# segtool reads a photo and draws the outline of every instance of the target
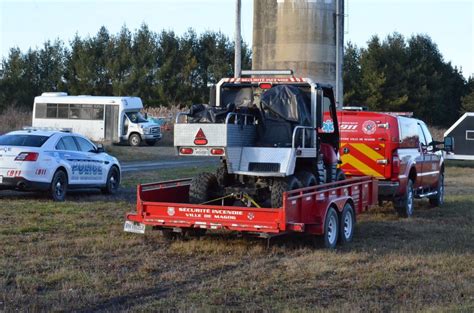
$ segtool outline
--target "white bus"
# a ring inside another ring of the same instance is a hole
[[[149,122],[141,113],[143,106],[141,99],[137,97],[114,97],[92,96],[69,96],[65,93],[61,92],[53,93],[48,92],[36,97],[34,101],[32,127],[70,128],[74,132],[84,135],[94,141],[101,142],[107,141],[116,143],[123,142],[127,142],[133,146],[138,146],[143,141],[150,145],[154,145],[162,136],[159,125]]]

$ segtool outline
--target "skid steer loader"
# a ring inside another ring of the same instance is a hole
[[[226,205],[250,205],[278,208],[282,206],[283,193],[290,190],[344,179],[344,173],[338,169],[339,134],[334,94],[331,86],[317,83],[310,79],[294,77],[291,71],[243,71],[243,78],[223,78],[214,88],[210,105],[193,105],[189,111],[177,114],[174,132],[174,143],[178,155],[220,157],[221,165],[215,173],[202,173],[193,178],[190,188],[189,197],[191,203],[200,204],[223,199]]]

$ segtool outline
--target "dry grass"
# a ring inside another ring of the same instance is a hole
[[[22,129],[25,126],[32,126],[32,113],[30,112],[22,111],[12,106],[5,109],[0,115],[0,135],[9,132],[9,131]]]
[[[234,310],[263,311],[351,311],[355,312],[378,311],[447,311],[472,312],[474,308],[474,230],[472,226],[474,201],[474,168],[451,168],[447,169],[448,198],[444,208],[429,208],[427,201],[417,202],[416,213],[413,219],[398,219],[389,204],[360,216],[354,242],[335,251],[312,247],[308,240],[291,237],[280,238],[267,250],[262,240],[239,238],[234,234],[214,233],[201,239],[167,242],[155,232],[149,232],[144,236],[123,233],[122,228],[125,212],[133,209],[133,202],[99,198],[93,201],[82,194],[74,195],[74,202],[58,203],[14,195],[3,196],[0,200],[0,311],[150,311],[165,310],[206,311]]]

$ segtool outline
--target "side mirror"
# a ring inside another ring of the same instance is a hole
[[[447,152],[453,152],[454,150],[454,137],[445,137],[444,140],[444,150]]]
[[[96,152],[99,153],[105,153],[105,149],[103,145],[104,144],[99,143],[97,146]]]

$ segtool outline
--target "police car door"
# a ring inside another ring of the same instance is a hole
[[[84,138],[75,135],[74,139],[75,139],[83,158],[79,167],[79,173],[84,184],[103,184],[105,180],[104,177],[105,170],[104,167],[104,163],[100,155],[96,153],[96,147],[89,141]]]
[[[65,163],[68,169],[69,184],[80,184],[81,182],[79,174],[79,169],[78,165],[82,156],[79,150],[78,146],[72,136],[63,136],[59,141],[56,147],[58,151],[59,158],[63,164]]]

